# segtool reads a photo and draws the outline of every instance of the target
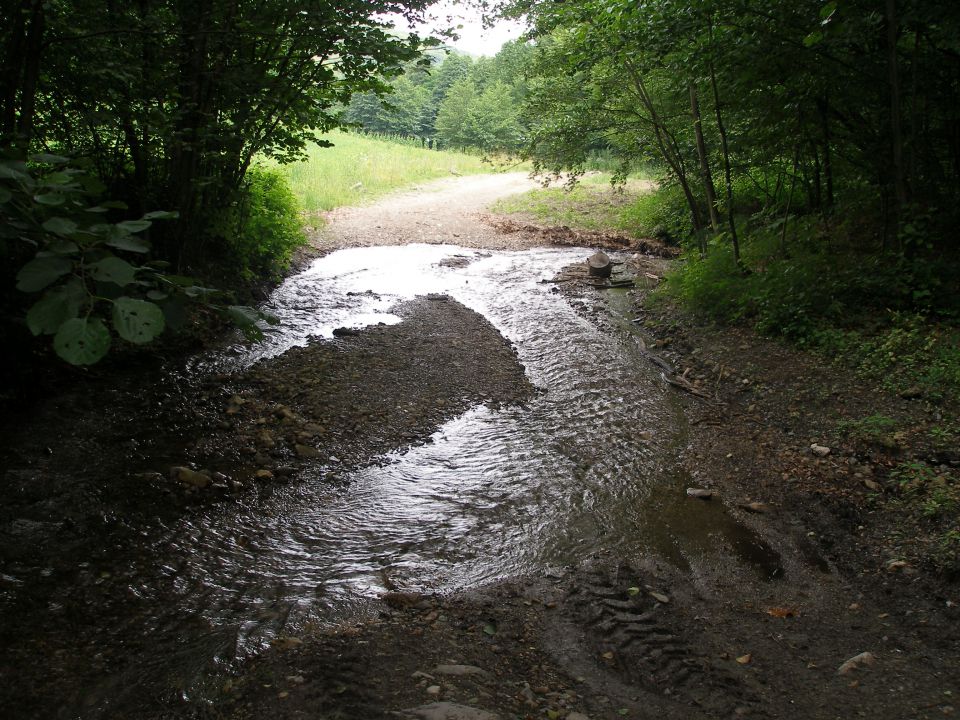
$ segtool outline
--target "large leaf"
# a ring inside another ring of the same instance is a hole
[[[254,308],[247,306],[228,306],[225,310],[226,315],[243,333],[246,338],[250,340],[263,340],[263,332],[257,325],[257,321],[261,319],[260,313]]]
[[[121,297],[114,300],[113,313],[113,324],[119,335],[124,339],[137,344],[143,344],[152,340],[162,332],[165,324],[164,315],[160,307],[153,303],[148,301],[126,297]]]
[[[176,211],[153,211],[145,214],[142,219],[144,220],[167,219],[177,219],[180,214]]]
[[[135,278],[136,268],[132,265],[121,259],[114,256],[110,256],[90,265],[89,268],[91,274],[94,279],[104,282],[111,282],[120,286],[125,286],[135,282]]]
[[[76,223],[69,219],[61,217],[52,217],[45,221],[42,226],[44,230],[62,236],[68,236],[77,231],[78,227]]]
[[[59,193],[44,193],[33,196],[34,201],[40,204],[50,206],[55,206],[62,205],[66,200],[65,196]]]
[[[69,258],[50,256],[44,256],[35,258],[22,267],[17,276],[17,289],[26,292],[34,292],[44,289],[59,278],[69,273],[73,267],[73,263]]]
[[[58,356],[70,363],[76,365],[91,365],[100,360],[109,350],[111,340],[109,332],[101,319],[97,318],[74,318],[63,323],[54,338],[54,349]]]
[[[111,247],[129,252],[142,253],[148,252],[150,248],[150,244],[145,240],[141,238],[129,235],[118,235],[107,240],[105,244]]]
[[[13,196],[11,192],[7,188],[0,187],[0,204],[3,204],[11,200]]]
[[[118,223],[117,227],[127,232],[132,233],[140,232],[148,228],[153,224],[148,220],[131,220]]]
[[[86,298],[86,294],[79,280],[75,279],[62,287],[56,288],[46,293],[43,298],[33,305],[28,312],[26,318],[27,325],[34,335],[47,334],[55,334],[66,321],[77,317]]]

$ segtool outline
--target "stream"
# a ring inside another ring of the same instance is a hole
[[[558,575],[600,552],[631,557],[652,552],[683,569],[734,559],[765,578],[781,575],[778,555],[757,536],[726,513],[721,503],[690,500],[684,493],[691,483],[676,459],[686,440],[685,419],[674,392],[641,354],[626,292],[607,290],[613,328],[601,329],[551,284],[539,282],[590,253],[582,249],[485,252],[437,245],[345,249],[322,258],[278,288],[265,306],[282,320],[281,329],[258,346],[239,344],[192,361],[190,373],[200,374],[236,371],[316,337],[331,338],[334,328],[400,322],[389,310],[398,301],[430,293],[443,293],[486,317],[514,346],[537,393],[526,405],[493,410],[479,405],[443,426],[428,444],[400,451],[352,474],[344,485],[332,487],[320,473],[303,472],[296,481],[254,503],[218,505],[140,534],[140,543],[116,553],[115,568],[78,580],[98,585],[98,596],[113,599],[100,613],[73,613],[74,585],[53,588],[42,622],[58,624],[75,636],[76,649],[104,667],[104,681],[76,690],[76,707],[64,709],[64,717],[116,717],[147,695],[167,701],[213,698],[235,662],[262,651],[275,639],[370,611],[370,601],[390,587],[426,592],[451,592],[518,575]]]

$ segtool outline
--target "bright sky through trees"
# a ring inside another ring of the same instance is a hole
[[[408,27],[403,20],[399,19],[397,25],[398,29],[412,29],[422,34],[450,27],[463,26],[457,30],[460,39],[452,43],[453,47],[463,52],[478,56],[482,55],[491,56],[495,55],[505,42],[518,38],[525,28],[517,22],[500,20],[490,29],[483,28],[480,12],[449,0],[443,0],[432,7],[428,13],[429,21],[424,25],[413,28]]]

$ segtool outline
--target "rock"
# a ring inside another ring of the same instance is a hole
[[[743,655],[736,658],[736,662],[739,664],[744,665],[750,664],[752,661],[752,654],[747,653]]]
[[[458,676],[479,675],[485,676],[489,674],[481,668],[472,665],[452,664],[446,664],[444,665],[437,665],[433,672],[442,675]]]
[[[410,720],[500,720],[500,716],[490,712],[476,708],[447,702],[437,702],[402,711],[398,716]]]
[[[863,667],[870,667],[876,664],[876,658],[871,652],[863,652],[849,659],[840,665],[837,671],[837,675],[845,675],[853,671]]]
[[[686,494],[688,497],[706,500],[710,500],[713,496],[713,492],[709,490],[700,488],[686,488]]]
[[[670,602],[670,598],[666,595],[655,591],[649,591],[649,595],[654,598],[658,602],[663,604],[667,604]]]
[[[300,444],[295,444],[295,451],[298,456],[302,458],[315,459],[322,457],[320,451],[316,448],[311,446]]]
[[[255,479],[262,481],[272,480],[274,478],[274,474],[271,470],[267,469],[258,469],[255,474]]]
[[[816,456],[821,457],[825,457],[831,453],[831,448],[817,444],[818,443],[813,443],[810,447],[811,452]]]
[[[331,333],[336,337],[342,337],[357,336],[360,334],[360,330],[355,328],[340,327],[334,329]]]
[[[749,512],[761,514],[772,512],[772,507],[766,503],[758,502],[751,502],[739,506],[743,509]]]
[[[873,480],[865,477],[862,481],[864,486],[870,490],[875,492],[881,490],[880,486],[877,482]]]
[[[170,478],[188,486],[198,488],[206,488],[211,484],[212,480],[210,476],[183,466],[175,466],[170,469]]]
[[[895,572],[907,569],[909,565],[906,561],[902,560],[893,560],[888,562],[885,569],[889,572]]]
[[[588,716],[578,712],[572,712],[567,715],[565,720],[591,720]]]
[[[900,392],[899,396],[904,399],[917,399],[923,397],[923,390],[918,386],[912,386],[905,389]]]
[[[428,695],[438,696],[441,692],[441,687],[438,685],[432,685],[425,688]]]

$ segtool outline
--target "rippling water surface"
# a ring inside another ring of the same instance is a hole
[[[633,554],[653,550],[683,566],[723,545],[767,575],[777,572],[776,555],[715,505],[686,501],[676,455],[683,442],[683,422],[656,368],[641,357],[628,317],[601,331],[549,284],[540,282],[568,264],[584,260],[589,250],[562,250],[486,253],[446,246],[419,245],[344,250],[322,258],[278,288],[266,307],[282,319],[282,329],[258,347],[239,346],[196,362],[197,373],[217,367],[242,367],[306,342],[310,336],[330,337],[335,327],[400,321],[388,311],[397,301],[428,293],[445,293],[485,316],[515,345],[532,383],[540,390],[525,406],[499,410],[477,407],[442,427],[431,442],[354,473],[346,486],[336,488],[309,474],[251,507],[220,507],[163,529],[162,537],[145,539],[143,564],[129,567],[122,581],[137,598],[125,620],[105,633],[128,648],[127,666],[112,685],[94,689],[87,701],[89,715],[107,712],[146,677],[158,693],[176,692],[185,697],[212,693],[220,681],[215,670],[261,648],[277,635],[352,612],[363,601],[393,586],[413,590],[452,590],[518,574],[542,574],[580,563],[602,547]],[[461,268],[439,263],[460,256]]]

